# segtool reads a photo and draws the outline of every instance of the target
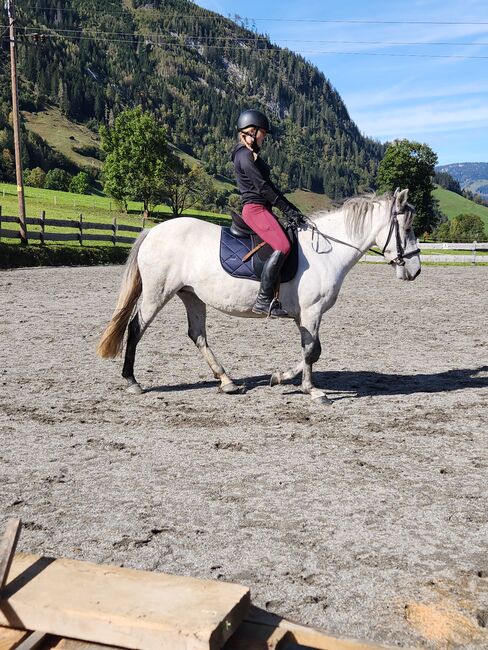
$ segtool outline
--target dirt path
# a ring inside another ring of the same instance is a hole
[[[415,644],[431,647],[488,647],[488,481],[488,350],[486,334],[486,269],[426,267],[416,283],[399,283],[385,266],[362,265],[351,272],[337,304],[322,325],[323,356],[316,366],[318,381],[335,401],[331,407],[316,407],[292,385],[270,388],[267,384],[271,370],[298,361],[300,343],[291,322],[259,322],[227,318],[213,311],[209,315],[209,341],[229,372],[249,388],[243,396],[223,396],[187,336],[183,307],[176,299],[162,312],[143,340],[135,369],[147,393],[139,397],[127,396],[120,378],[120,362],[103,362],[94,357],[96,341],[114,306],[121,275],[121,267],[35,269],[0,272],[2,363],[0,401],[0,524],[13,514],[24,519],[21,550],[238,582],[251,586],[255,604],[332,632],[404,646]]]

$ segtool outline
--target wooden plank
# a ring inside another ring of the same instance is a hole
[[[10,568],[13,561],[15,552],[21,529],[21,522],[20,518],[13,518],[8,521],[4,534],[0,543],[0,597],[1,599],[3,589],[7,581]]]
[[[133,243],[137,240],[136,239],[132,237],[118,236],[116,238],[116,243]]]
[[[221,648],[245,617],[249,609],[250,594],[247,588],[240,585],[146,572],[63,559],[56,560],[18,553],[14,558],[0,613],[0,625],[37,630],[61,636],[140,650],[214,650]]]
[[[10,216],[2,215],[1,220],[2,221],[8,223],[20,223],[19,217],[15,216]],[[39,225],[40,221],[38,217],[26,217],[25,219],[25,223],[27,224],[34,225]]]
[[[123,650],[120,647],[97,644],[66,638],[62,638],[50,635],[43,634],[43,638],[42,643],[38,646],[40,650]],[[0,650],[17,650],[21,641],[28,639],[31,633],[25,630],[17,630],[12,628],[8,628],[0,626]]]
[[[77,220],[59,219],[55,219],[49,218],[45,220],[45,225],[49,227],[65,227],[70,228],[79,229],[79,221]]]
[[[44,232],[44,240],[57,241],[79,241],[79,233],[56,233]]]
[[[83,240],[90,241],[106,241],[113,242],[113,235],[92,234],[88,234],[83,231]]]
[[[0,237],[11,238],[18,238],[20,237],[19,230],[3,229],[4,228],[0,229]],[[2,220],[3,222],[3,218],[2,216]]]
[[[24,630],[18,630],[4,627],[0,627],[0,650],[13,650],[23,639],[27,637],[29,633]]]
[[[346,638],[335,637],[323,630],[298,624],[295,623],[256,607],[252,607],[250,611],[250,616],[245,620],[248,622],[273,628],[283,630],[289,633],[289,640],[299,645],[306,646],[315,650],[389,650],[388,646],[373,644],[367,642]]]
[[[39,632],[32,632],[17,646],[16,646],[15,650],[32,650],[39,649],[44,643],[48,637],[45,633]]]
[[[116,228],[120,231],[131,232],[140,233],[142,230],[142,228],[138,226],[126,225],[122,224],[118,224]]]
[[[280,650],[287,647],[287,643],[291,638],[290,633],[286,630],[274,627],[243,622],[225,645],[223,650]]]
[[[113,227],[111,223],[107,223],[89,222],[83,220],[83,230],[89,230],[87,229],[95,230],[99,230],[112,231]]]
[[[42,648],[42,650],[50,650],[55,648],[57,650],[122,650],[120,647],[103,645],[65,638],[59,639],[56,636],[56,641],[54,645],[50,644]]]

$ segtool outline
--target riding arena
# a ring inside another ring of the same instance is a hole
[[[140,343],[134,366],[141,391],[127,392],[120,357],[107,361],[96,357],[95,350],[116,303],[124,269],[120,266],[20,269],[0,273],[3,335],[2,430],[7,441],[0,453],[3,514],[23,517],[23,551],[248,585],[255,606],[344,636],[403,647],[488,647],[487,482],[486,456],[488,372],[484,267],[424,266],[416,282],[400,282],[387,264],[359,263],[349,272],[334,307],[325,313],[320,328],[322,354],[313,367],[315,395],[297,378],[270,382],[271,377],[302,360],[301,340],[293,320],[231,318],[214,308],[207,311],[207,338],[238,390],[226,395],[187,335],[185,300],[171,299],[151,324]]]

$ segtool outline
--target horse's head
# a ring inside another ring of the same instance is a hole
[[[394,194],[393,201],[390,206],[388,223],[379,231],[376,244],[381,248],[384,255],[391,265],[395,267],[397,278],[403,280],[414,280],[419,274],[421,270],[420,257],[420,252],[412,226],[414,211],[413,206],[407,202],[408,189],[401,190],[397,189]]]

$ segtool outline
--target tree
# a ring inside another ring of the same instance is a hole
[[[190,169],[181,163],[166,167],[164,178],[164,182],[165,186],[164,197],[168,202],[175,216],[181,215],[183,211],[210,203],[214,200],[215,194],[215,190],[211,179],[205,172],[201,166],[195,166]]]
[[[138,108],[124,111],[117,116],[112,127],[100,126],[100,132],[102,148],[107,154],[103,169],[105,192],[127,207],[128,200],[138,200],[143,202],[144,216],[148,216],[150,207],[159,203],[163,194],[165,173],[169,164],[174,163],[168,147],[166,136],[166,128],[158,123],[153,115]]]
[[[437,155],[428,145],[403,139],[394,141],[388,147],[378,169],[377,179],[378,189],[382,192],[389,191],[393,192],[397,187],[410,189],[409,197],[415,208],[414,230],[418,234],[432,231],[436,224],[436,216],[432,193],[434,189],[433,180],[435,166],[437,162]]]
[[[39,188],[44,188],[46,174],[43,169],[39,167],[36,167],[31,170],[26,170],[24,177],[24,181],[27,186]]]
[[[486,239],[486,234],[483,221],[480,216],[473,214],[460,214],[452,219],[450,223],[450,236],[452,240],[459,241],[482,241]]]
[[[64,170],[59,168],[55,168],[47,172],[44,185],[45,189],[57,190],[62,191],[68,191],[71,178],[70,174]]]
[[[87,194],[90,186],[90,179],[89,175],[85,172],[81,171],[72,178],[69,186],[69,191],[73,193],[82,194]]]
[[[436,227],[432,234],[435,241],[446,242],[451,241],[450,228],[450,222],[443,222]]]

